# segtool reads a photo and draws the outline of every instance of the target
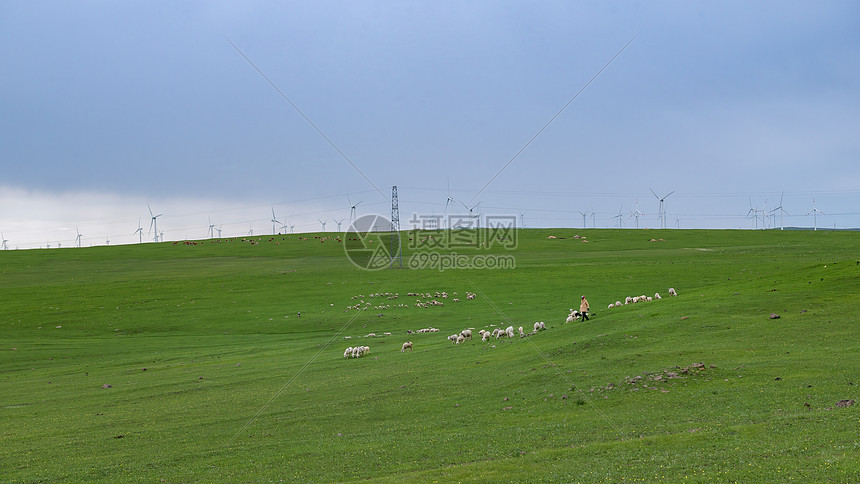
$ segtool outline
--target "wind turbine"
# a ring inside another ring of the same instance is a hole
[[[783,220],[782,215],[786,214],[790,216],[790,214],[784,210],[783,205],[783,201],[784,191],[781,195],[780,202],[779,206],[773,209],[772,212],[774,212],[779,211],[780,215],[780,230],[784,230]]]
[[[293,226],[289,220],[287,223],[290,224],[289,227],[290,228],[290,232],[291,234],[294,233],[294,224]]]
[[[221,227],[224,225],[220,225],[216,228],[215,229],[218,233],[219,234],[218,237],[221,238],[221,234],[222,230]]]
[[[747,214],[746,219],[752,218],[754,219],[755,227],[756,231],[758,228],[758,217],[759,209],[753,207],[751,203],[751,198],[750,196],[749,201],[750,208]]]
[[[142,243],[142,228],[140,222],[141,221],[139,217],[139,225],[138,229],[131,235],[138,234],[139,234],[139,243]]]
[[[356,209],[359,204],[363,202],[360,201],[356,203],[352,205],[352,203],[348,195],[347,194],[348,201],[351,207],[350,216],[350,225],[351,223],[352,225],[355,220],[356,216]]]
[[[284,234],[288,233],[286,232],[288,227],[288,222],[284,222],[280,228],[281,229],[283,230]]]
[[[327,222],[319,219],[318,220],[321,224],[322,228],[322,232],[324,232],[326,231],[325,227]]]
[[[7,246],[8,241],[2,233],[0,233],[0,239],[2,239],[2,250],[8,250],[8,244]]]
[[[586,217],[588,214],[588,210],[584,211],[578,211],[583,217],[583,229],[587,228],[586,227]]]
[[[252,225],[249,225],[249,230],[248,234],[249,236],[253,236],[254,234],[253,235],[253,230]]]
[[[448,220],[447,221],[448,229],[451,229],[450,222],[451,215],[448,214],[448,209],[452,202],[457,202],[450,196],[450,177],[447,180],[447,192],[448,194],[445,207],[443,214]]]
[[[341,227],[343,220],[342,218],[340,221],[333,219],[333,221],[337,224],[338,228],[338,232],[341,232]]]
[[[109,236],[106,236],[106,245],[109,246],[110,244]]]
[[[670,195],[674,193],[674,190],[661,198],[651,189],[652,194],[660,201],[659,209],[661,222],[661,228],[666,229],[665,216],[665,210],[664,203],[665,199],[669,197]]]
[[[807,216],[811,214],[813,214],[814,220],[814,231],[817,230],[817,214],[820,213],[823,215],[824,213],[816,208],[815,207],[815,199],[813,199],[813,207],[811,211],[806,214]]]
[[[635,211],[631,213],[631,217],[635,217],[636,222],[636,226],[637,230],[639,228],[638,223],[639,216],[644,216],[644,214],[638,210],[638,199],[635,199]]]
[[[272,206],[272,218],[271,222],[273,223],[273,235],[276,235],[276,224],[280,223],[276,218],[274,211],[274,209]]]
[[[525,228],[524,219],[524,212],[521,212],[520,215],[520,228]]]
[[[153,241],[158,242],[159,233],[157,227],[157,218],[163,215],[163,214],[154,215],[150,207],[147,202],[147,206],[151,215],[151,224],[149,230],[149,234],[155,229],[155,237]]]
[[[80,248],[81,246],[81,242],[82,234],[80,234],[80,233],[77,226],[76,227],[76,232],[77,234],[75,242],[77,247]]]
[[[461,202],[461,203],[469,212],[469,214],[470,218],[474,220],[474,216],[473,213],[474,209],[478,207],[481,203],[479,202],[471,207],[471,208],[465,205],[465,203]],[[477,226],[477,228],[480,228],[480,221],[479,219]]]
[[[209,225],[209,229],[208,234],[210,239],[214,238],[214,224],[211,223],[211,217],[208,217]]]
[[[612,218],[618,218],[618,228],[623,228],[623,215],[622,211],[623,207],[623,201],[620,207],[617,215]]]

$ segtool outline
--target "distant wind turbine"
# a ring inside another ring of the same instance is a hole
[[[583,229],[587,228],[586,227],[586,218],[589,213],[587,209],[586,211],[578,211],[583,217]]]
[[[636,225],[637,230],[639,227],[638,223],[639,217],[640,216],[644,216],[644,214],[638,210],[638,199],[635,199],[635,210],[631,213],[630,217],[635,217]]]
[[[163,215],[163,214],[154,215],[150,207],[147,202],[147,206],[151,215],[151,223],[149,233],[153,233],[152,232],[154,228],[155,236],[154,241],[158,243],[159,233],[157,227],[157,218]]]
[[[787,211],[784,210],[783,205],[783,201],[784,191],[781,195],[780,202],[779,206],[772,210],[772,212],[774,212],[779,211],[780,217],[780,229],[784,231],[783,218],[783,214],[789,215],[790,216]]]
[[[356,217],[356,209],[359,204],[363,202],[361,201],[360,201],[354,204],[351,201],[348,195],[347,194],[348,201],[350,205],[350,224],[354,224]]]
[[[139,225],[138,229],[131,235],[138,234],[139,234],[139,243],[142,243],[142,232],[141,221],[139,217]]]
[[[452,202],[456,203],[455,199],[451,198],[450,187],[450,179],[448,176],[447,181],[447,198],[445,208],[443,215],[447,220],[447,228],[451,230],[450,221],[451,223],[451,218],[453,214],[449,214],[448,211],[449,207],[452,207]]]
[[[332,219],[337,224],[338,228],[338,232],[340,233],[341,231],[341,227],[343,220],[344,219],[338,220],[340,221]]]
[[[326,223],[328,222],[319,219],[318,220],[321,224],[322,228],[322,232],[325,232],[326,230]]]
[[[464,202],[463,204],[461,201],[461,203],[469,212],[469,216],[474,222],[475,218],[473,214],[474,209],[478,207],[479,206],[481,202],[479,202],[471,207],[466,206]],[[478,228],[480,228],[480,221],[478,218],[477,227]],[[477,216],[480,217],[480,214]]]
[[[823,215],[824,213],[816,208],[815,205],[815,199],[813,199],[813,207],[811,211],[810,211],[806,214],[807,216],[811,214],[813,215],[814,221],[814,231],[817,230],[817,214],[820,213]]]
[[[660,201],[659,210],[659,214],[661,221],[661,228],[666,228],[665,211],[665,207],[664,203],[666,198],[667,198],[674,193],[674,190],[661,198],[651,189],[652,194]]]
[[[76,245],[79,249],[81,246],[81,242],[82,234],[80,234],[80,233],[77,226],[76,225],[76,230],[77,236],[75,242]]]
[[[620,207],[618,214],[613,217],[614,218],[618,219],[618,228],[623,228],[623,215],[622,211],[623,207],[623,201]]]
[[[0,233],[0,239],[2,239],[2,250],[8,250],[8,244],[7,246],[8,241],[2,233]]]
[[[209,224],[208,231],[208,235],[210,239],[214,238],[214,224],[211,223],[211,217],[208,218]]]
[[[274,209],[272,206],[272,217],[271,221],[273,224],[273,235],[275,235],[277,234],[276,229],[276,224],[278,224],[280,223],[277,219],[275,215]]]

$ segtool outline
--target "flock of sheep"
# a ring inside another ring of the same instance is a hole
[[[620,300],[615,302],[614,304],[609,304],[608,308],[619,307],[623,305],[639,303],[640,302],[650,302],[656,300],[663,299],[659,293],[655,293],[654,297],[644,295],[631,297],[632,296],[627,296],[623,304]],[[677,291],[673,288],[668,288],[668,296],[677,296]]]
[[[504,329],[498,327],[490,331],[483,329],[478,330],[478,334],[483,342],[487,342],[491,338],[514,338],[518,332],[520,338],[535,335],[540,331],[547,329],[544,321],[534,322],[533,331],[526,334],[522,325],[516,329],[511,325]],[[658,292],[652,297],[644,295],[631,297],[626,297],[623,304],[620,300],[608,305],[609,308],[618,307],[624,305],[663,299]],[[472,339],[474,328],[469,328],[446,337],[452,344],[458,345]],[[348,347],[344,352],[344,358],[359,358],[368,353],[370,349],[368,346],[359,346],[355,347]],[[430,300],[424,303],[419,299],[417,305],[426,304],[436,300],[429,299],[434,296],[429,293],[407,293],[412,297],[421,297]],[[571,309],[566,322],[573,322],[584,316],[577,310]],[[439,332],[438,328],[429,327],[420,329],[416,331],[408,330],[406,334]],[[413,347],[412,340],[402,343],[401,352],[411,351]],[[386,294],[371,294],[370,297],[384,296],[393,299],[398,298],[397,294],[384,293]],[[437,292],[436,298],[448,299],[448,294],[443,292]],[[668,288],[668,296],[678,296],[677,291],[673,288]],[[475,299],[475,293],[466,292],[466,299]],[[376,337],[376,333],[370,333],[364,337]],[[353,299],[365,297],[360,295],[352,297]],[[389,336],[392,334],[386,331],[385,336]],[[346,335],[344,339],[350,339]]]
[[[400,297],[398,293],[372,293],[367,296],[359,294],[350,298],[359,302],[346,307],[345,312],[351,310],[365,310],[370,309],[381,310],[394,308],[405,308],[410,306],[404,303],[393,305],[390,303],[381,304],[373,306],[369,299],[384,297],[388,300],[395,300]],[[422,293],[409,292],[406,296],[413,297],[417,297],[413,307],[428,308],[435,306],[444,306],[444,300],[449,299],[449,293],[436,291],[435,294],[430,292]],[[467,291],[465,300],[473,300],[476,298],[476,294]],[[450,299],[454,302],[461,302],[455,291]]]
[[[344,354],[344,358],[359,358],[370,352],[370,346],[357,346],[355,347],[349,347],[345,349]]]

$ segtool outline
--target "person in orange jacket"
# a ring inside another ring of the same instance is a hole
[[[588,313],[589,308],[589,304],[587,300],[583,294],[581,297],[580,311],[582,318],[583,323],[584,321],[589,320]]]

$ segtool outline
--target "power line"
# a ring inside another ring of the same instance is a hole
[[[364,174],[328,136],[285,95],[246,55],[228,38],[224,37],[242,57],[257,71],[260,76],[264,78],[275,91],[299,114],[339,153],[342,158],[346,161],[384,198],[386,198],[382,191]]]

